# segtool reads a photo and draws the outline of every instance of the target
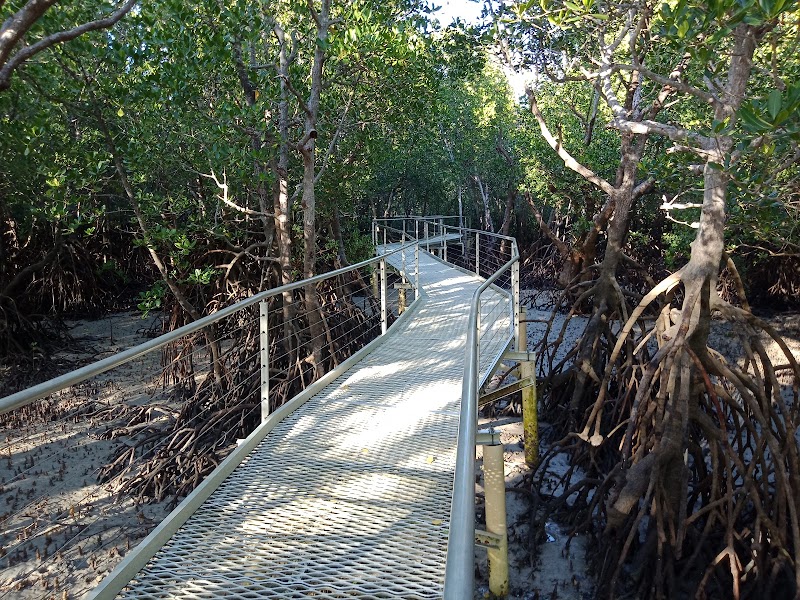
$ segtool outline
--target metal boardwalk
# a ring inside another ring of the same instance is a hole
[[[472,295],[484,280],[448,265],[426,253],[420,251],[419,274],[423,295],[405,318],[390,329],[381,344],[274,427],[120,593],[120,598],[442,598],[461,398],[467,325]],[[481,377],[485,376],[506,348],[510,326],[508,294],[495,290],[487,291],[480,348]],[[399,269],[401,260],[399,252],[388,259]],[[415,261],[412,248],[405,259],[408,265]]]

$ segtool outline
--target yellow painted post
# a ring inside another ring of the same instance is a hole
[[[525,460],[530,467],[534,468],[538,465],[539,455],[538,415],[536,381],[536,368],[535,361],[520,361],[520,377],[524,379],[529,378],[531,382],[530,386],[523,388],[522,393],[523,422],[524,438]],[[527,325],[525,321],[527,316],[525,309],[521,307],[519,327],[520,350],[527,351]]]
[[[522,393],[523,422],[525,458],[526,462],[530,467],[534,468],[538,465],[539,453],[538,414],[537,402],[535,362],[531,361],[522,361],[520,364],[520,374],[522,378],[529,378],[532,382],[530,386],[523,388]]]
[[[504,462],[504,449],[502,444],[483,446],[483,462],[486,509],[486,526],[488,532],[499,536],[498,548],[488,548],[489,580],[489,588],[492,595],[499,598],[507,596],[509,589],[509,574],[505,487]]]

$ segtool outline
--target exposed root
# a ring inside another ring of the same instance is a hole
[[[210,353],[197,351],[209,345],[206,337],[198,333],[168,347],[165,352],[166,364],[163,385],[172,391],[170,401],[159,412],[164,419],[153,420],[148,408],[128,408],[126,417],[106,432],[106,436],[133,435],[136,442],[129,446],[123,446],[101,470],[100,480],[111,484],[116,492],[133,497],[136,502],[159,501],[170,498],[176,502],[190,493],[224,458],[235,446],[237,439],[245,438],[260,422],[261,392],[258,319],[232,323],[222,323],[215,332],[220,351],[216,369]],[[273,410],[308,387],[320,373],[325,373],[380,334],[380,312],[365,283],[357,277],[346,281],[338,281],[318,290],[324,333],[322,344],[322,364],[316,365],[310,351],[308,355],[294,349],[310,348],[305,320],[292,323],[290,340],[274,335],[270,341],[270,403]],[[278,309],[269,311],[275,322],[270,325],[270,330],[283,331],[282,314]],[[348,291],[357,290],[365,298],[363,307],[354,304]],[[206,364],[197,364],[203,355]]]
[[[555,451],[570,453],[573,465],[549,496],[548,510],[569,514],[575,527],[595,529],[598,550],[595,557],[601,597],[670,598],[796,598],[800,589],[800,566],[795,556],[800,542],[800,462],[796,437],[800,368],[788,348],[773,329],[745,309],[732,306],[709,292],[709,281],[685,283],[683,310],[670,309],[670,300],[684,273],[677,273],[665,279],[634,308],[621,328],[608,327],[608,319],[624,314],[619,303],[615,310],[595,300],[596,313],[589,318],[583,338],[573,354],[576,367],[566,373],[572,386],[568,397],[555,395],[552,387],[545,408],[568,405],[574,410]],[[705,343],[712,314],[733,323],[745,356],[740,363],[731,362]],[[762,332],[775,341],[783,353],[780,368],[793,374],[792,386],[782,384],[761,340]],[[647,322],[641,319],[648,311],[659,316]],[[584,403],[595,392],[595,401]],[[649,347],[659,346],[652,356]]]

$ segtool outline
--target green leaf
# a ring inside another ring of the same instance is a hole
[[[776,89],[774,89],[769,92],[767,107],[770,115],[774,122],[776,117],[780,111],[782,103],[782,97],[780,91]]]

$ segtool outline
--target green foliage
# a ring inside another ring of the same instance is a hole
[[[142,312],[142,318],[146,318],[150,311],[159,310],[162,306],[167,293],[166,285],[163,282],[159,281],[153,284],[151,288],[140,293],[137,304],[138,309]]]

